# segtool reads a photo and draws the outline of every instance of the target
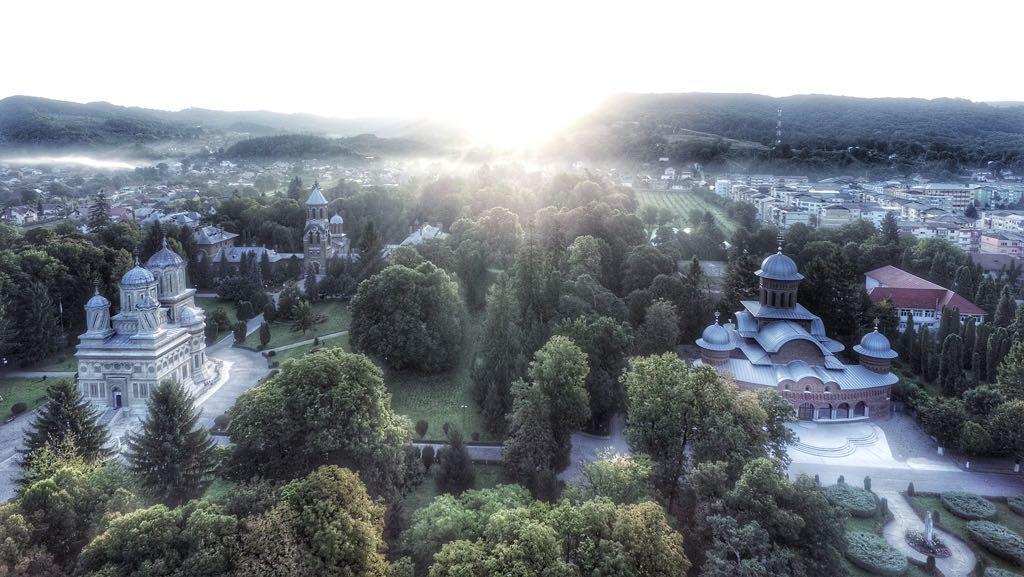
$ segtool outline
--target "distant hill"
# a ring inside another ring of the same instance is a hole
[[[818,95],[803,95],[779,98],[747,94],[688,93],[684,94],[630,94],[616,96],[561,135],[558,145],[564,153],[588,157],[623,157],[651,161],[670,156],[674,161],[697,161],[714,164],[781,165],[828,169],[848,166],[868,168],[894,164],[909,167],[943,162],[951,169],[958,165],[991,161],[1016,162],[1024,149],[1024,106],[1006,103],[997,106],[957,99],[860,98]],[[777,113],[781,108],[783,120],[783,147],[773,151]]]
[[[402,156],[424,152],[428,148],[417,142],[404,139],[384,139],[371,135],[362,135],[345,138],[327,138],[322,136],[289,134],[281,135],[256,137],[239,141],[225,150],[222,156],[226,158],[239,159],[264,159],[277,158],[286,159],[309,158],[327,158],[347,156],[364,158],[382,155]]]
[[[192,108],[176,111],[169,111],[120,106],[104,102],[77,103],[27,96],[13,96],[0,100],[0,146],[107,146],[150,142],[172,139],[194,139],[214,131],[235,132],[261,136],[289,133],[301,133],[332,137],[350,137],[370,133],[382,138],[405,137],[428,142],[435,142],[458,137],[457,132],[423,119],[379,118],[344,119],[322,117],[309,114],[287,114],[264,111],[246,111],[234,112]]]

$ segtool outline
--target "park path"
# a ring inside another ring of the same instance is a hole
[[[925,532],[925,525],[903,495],[894,491],[882,491],[875,494],[886,499],[893,518],[883,529],[883,536],[889,544],[908,557],[922,562],[926,562],[927,556],[919,552],[908,544],[905,535],[910,530]],[[974,552],[963,541],[947,532],[936,527],[934,531],[934,536],[951,550],[951,556],[944,558],[935,558],[936,566],[945,577],[970,577],[977,562]]]
[[[69,378],[74,377],[77,373],[73,371],[32,371],[12,370],[1,374],[5,378],[40,378],[44,377],[65,378]]]
[[[321,335],[315,338],[292,343],[271,349],[267,349],[267,352],[271,351],[278,352],[284,351],[306,345],[314,344],[315,340],[318,339],[322,342],[322,341],[335,338],[342,336],[347,335],[349,331],[341,331],[332,333]]]

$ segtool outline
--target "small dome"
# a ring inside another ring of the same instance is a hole
[[[706,327],[702,334],[701,338],[697,340],[698,346],[705,349],[722,351],[734,349],[731,338],[727,329],[719,324],[716,319],[716,322]]]
[[[179,316],[179,323],[183,325],[191,325],[197,323],[197,315],[195,310],[190,307],[184,307]]]
[[[136,266],[127,272],[122,278],[120,282],[121,286],[126,287],[144,286],[149,284],[155,282],[155,278],[150,271],[140,266],[136,262]]]
[[[146,263],[146,267],[158,267],[179,266],[184,264],[184,260],[175,252],[167,247],[166,237],[163,241],[162,248],[151,256]]]
[[[330,224],[343,224],[344,222],[343,218],[338,214],[336,214],[330,218]]]
[[[321,191],[318,183],[315,183],[313,187],[310,195],[306,202],[306,206],[321,206],[329,204]]]
[[[103,308],[109,308],[111,303],[104,297],[99,293],[97,288],[95,293],[89,300],[86,304],[86,308],[92,309]]]
[[[876,329],[866,334],[862,339],[859,345],[853,347],[855,351],[864,356],[880,359],[892,359],[898,357],[897,353],[892,350],[889,340]]]
[[[803,275],[799,273],[796,263],[789,257],[782,253],[780,249],[777,253],[769,256],[762,262],[761,269],[756,272],[757,276],[773,280],[786,281],[798,281],[804,279]]]

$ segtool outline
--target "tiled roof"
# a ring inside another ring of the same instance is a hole
[[[875,287],[869,294],[871,300],[876,303],[889,299],[899,308],[926,308],[931,309],[958,308],[962,314],[983,315],[987,313],[978,306],[952,291],[895,267],[888,265],[868,272],[866,276],[879,282],[881,286]]]
[[[843,365],[843,369],[829,369],[809,365],[802,361],[793,361],[787,364],[755,365],[745,359],[730,358],[717,369],[721,372],[730,374],[738,381],[775,388],[784,381],[798,382],[801,378],[812,377],[824,383],[832,383],[838,386],[840,390],[856,390],[894,385],[899,379],[894,373],[875,373],[860,365]]]

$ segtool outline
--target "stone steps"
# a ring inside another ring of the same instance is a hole
[[[845,457],[855,452],[857,447],[871,445],[879,439],[876,427],[871,427],[867,434],[860,436],[847,438],[843,444],[836,446],[825,447],[807,444],[799,441],[790,447],[790,449],[814,456],[833,458]]]

